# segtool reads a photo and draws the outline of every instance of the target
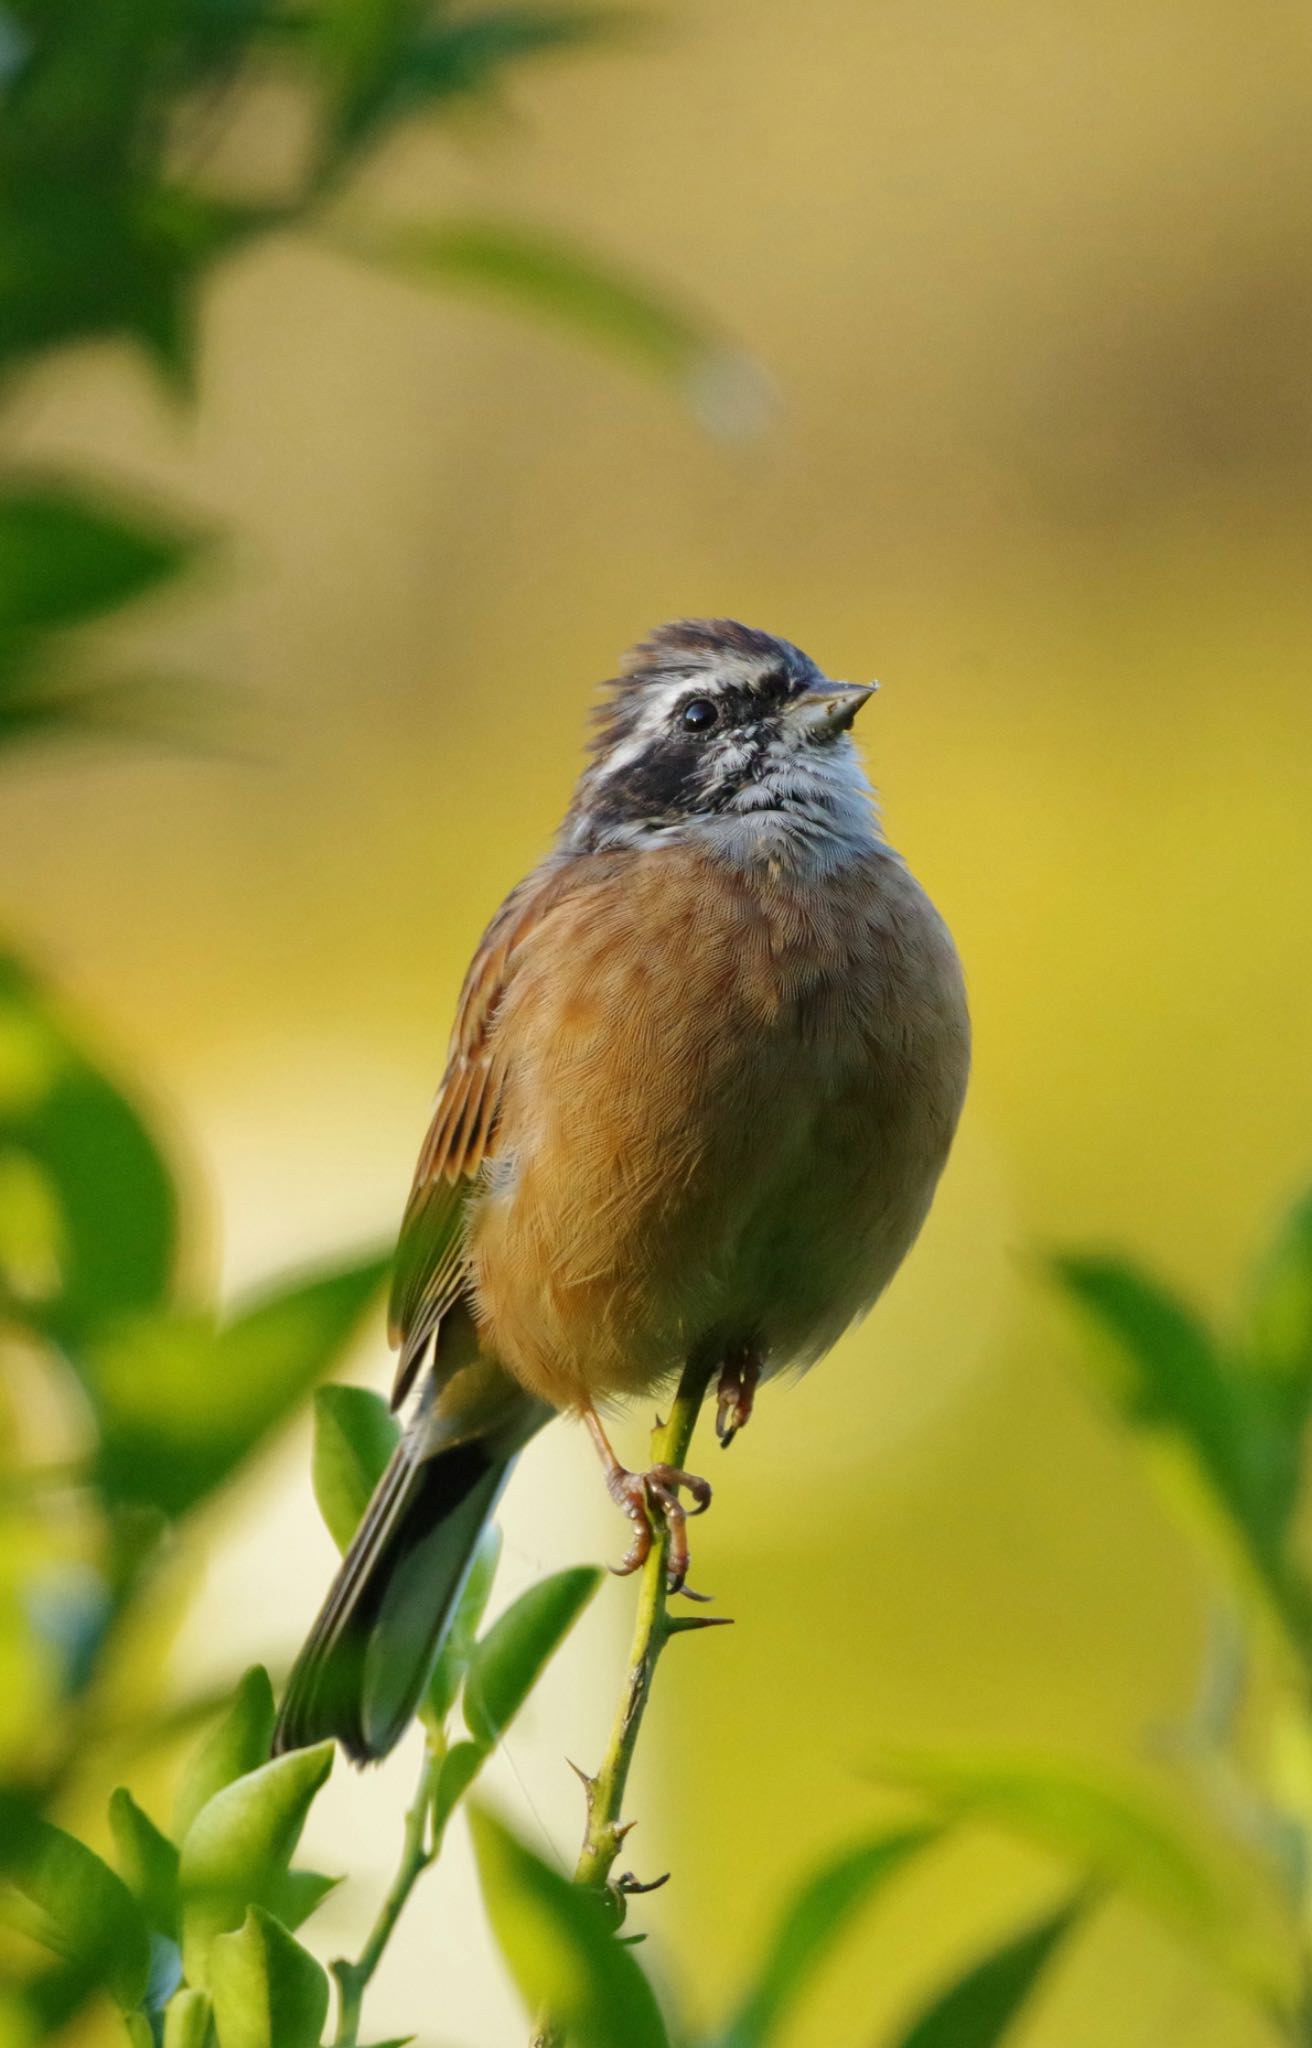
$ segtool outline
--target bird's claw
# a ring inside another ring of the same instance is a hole
[[[618,1468],[607,1478],[612,1497],[634,1524],[631,1545],[619,1565],[610,1568],[617,1575],[626,1576],[640,1569],[647,1561],[654,1543],[653,1514],[661,1517],[669,1534],[665,1585],[669,1593],[683,1592],[690,1562],[686,1525],[689,1516],[705,1512],[712,1500],[712,1488],[705,1478],[659,1462],[641,1474]],[[689,1494],[692,1505],[686,1509],[679,1498],[680,1490]],[[707,1597],[689,1593],[694,1600]]]
[[[744,1351],[735,1354],[725,1361],[720,1374],[717,1389],[716,1435],[723,1449],[728,1448],[738,1432],[749,1420],[753,1411],[755,1393],[760,1371],[760,1363],[754,1352]]]

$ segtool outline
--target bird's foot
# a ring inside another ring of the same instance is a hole
[[[669,1538],[666,1565],[666,1584],[668,1593],[684,1591],[690,1560],[686,1523],[690,1514],[700,1514],[711,1504],[712,1486],[702,1477],[666,1464],[656,1464],[641,1474],[617,1465],[607,1472],[608,1491],[634,1525],[631,1546],[619,1565],[611,1568],[618,1575],[627,1575],[643,1567],[655,1541],[653,1518],[658,1515],[664,1522]],[[679,1498],[681,1489],[689,1494],[693,1505],[686,1510]]]
[[[753,1350],[743,1349],[729,1355],[721,1369],[717,1390],[716,1434],[722,1447],[727,1449],[738,1432],[750,1419],[761,1368],[759,1358]]]

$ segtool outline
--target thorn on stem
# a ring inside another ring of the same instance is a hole
[[[644,1882],[638,1880],[633,1872],[629,1871],[622,1874],[616,1882],[616,1888],[626,1896],[652,1892],[664,1886],[669,1880],[671,1875],[668,1871],[655,1880]]]
[[[666,1626],[667,1634],[671,1636],[703,1629],[734,1625],[734,1617],[722,1616],[681,1615],[668,1618]]]

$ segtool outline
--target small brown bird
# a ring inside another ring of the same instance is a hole
[[[758,1377],[812,1364],[875,1302],[919,1232],[948,1153],[968,1079],[969,1029],[960,965],[946,926],[882,833],[849,728],[872,688],[829,680],[795,645],[727,619],[667,624],[629,654],[608,690],[591,754],[554,847],[494,916],[465,980],[439,1097],[402,1224],[391,1304],[398,1406],[423,1374],[414,1414],[291,1675],[274,1744],[281,1751],[335,1735],[357,1762],[384,1756],[416,1711],[478,1539],[520,1448],[558,1411],[584,1419],[634,1536],[622,1569],[636,1569],[651,1548],[651,1513],[670,1525],[670,1586],[681,1587],[689,1565],[682,1493],[704,1508],[707,1482],[675,1468],[629,1473],[611,1450],[598,1409],[667,1386],[692,1358],[719,1370],[717,1429],[725,1444],[748,1417]]]

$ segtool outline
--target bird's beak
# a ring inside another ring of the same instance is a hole
[[[875,692],[877,684],[863,685],[826,681],[823,685],[809,690],[789,706],[789,717],[806,736],[819,740],[833,738],[850,728],[858,712]]]

